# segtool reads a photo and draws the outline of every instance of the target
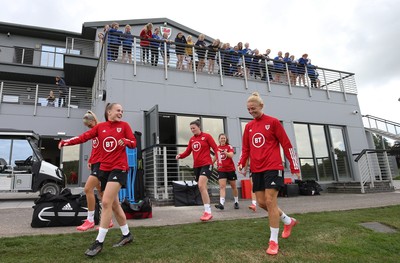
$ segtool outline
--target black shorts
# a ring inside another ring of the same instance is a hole
[[[106,187],[107,182],[116,182],[120,183],[121,187],[121,188],[125,188],[127,179],[127,172],[122,170],[116,169],[115,170],[109,171],[104,171],[100,170],[99,181],[100,179],[101,185],[101,191],[105,192],[104,191]]]
[[[205,165],[207,166],[203,166],[194,168],[195,180],[197,183],[198,181],[200,176],[207,176],[207,177],[209,180],[212,173],[212,165]]]
[[[279,191],[283,186],[284,188],[284,180],[283,171],[281,170],[268,170],[270,171],[266,171],[257,173],[252,173],[253,187],[253,192],[262,191],[266,189],[275,189]]]
[[[219,181],[221,179],[226,179],[230,181],[232,181],[237,180],[237,176],[235,172],[236,171],[233,171],[229,172],[218,172],[218,177]]]
[[[99,179],[100,171],[100,162],[96,162],[98,163],[91,164],[91,171],[90,175],[94,176]]]

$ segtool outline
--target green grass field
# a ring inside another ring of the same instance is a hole
[[[314,213],[291,215],[297,218],[300,224],[295,227],[290,238],[285,240],[280,238],[279,242],[280,250],[278,256],[268,256],[265,252],[269,237],[269,228],[267,218],[220,221],[161,227],[146,227],[130,228],[135,237],[135,242],[124,247],[112,248],[112,244],[118,240],[121,234],[119,229],[109,230],[102,252],[94,258],[88,258],[84,255],[84,251],[95,239],[97,231],[81,233],[58,235],[29,236],[0,239],[0,262],[161,262],[293,262],[386,262],[400,262],[400,206],[345,211]],[[364,222],[379,222],[392,227],[399,232],[390,234],[374,232],[359,225]]]

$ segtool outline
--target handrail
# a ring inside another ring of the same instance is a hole
[[[352,154],[354,155],[358,155],[357,156],[354,160],[356,162],[357,162],[361,159],[364,154],[371,152],[381,153],[384,152],[390,152],[394,150],[388,149],[363,149],[360,153],[356,154]]]

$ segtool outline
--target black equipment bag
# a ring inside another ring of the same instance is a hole
[[[299,185],[299,191],[300,195],[320,195],[320,192],[323,191],[322,187],[314,180],[307,180],[305,181],[299,180],[294,181]]]
[[[172,184],[173,185],[174,203],[175,206],[186,206],[201,205],[203,204],[200,192],[197,184],[196,184],[192,181],[189,183],[185,181],[173,181]]]
[[[66,188],[58,195],[47,193],[42,194],[34,201],[35,205],[33,207],[34,211],[32,217],[31,227],[35,228],[44,227],[67,226],[78,226],[82,224],[85,219],[87,219],[87,215],[88,211],[87,206],[86,196],[81,194],[75,195],[72,194],[70,189]],[[95,196],[96,200],[95,214],[94,218],[97,225],[100,219],[101,209],[97,196]]]
[[[130,203],[130,201],[129,200],[125,198],[121,204],[122,209],[123,209],[127,219],[139,219],[152,218],[152,205],[151,201],[149,197],[144,197],[143,200],[140,200],[136,203]]]

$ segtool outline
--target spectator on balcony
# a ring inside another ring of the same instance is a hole
[[[295,56],[293,55],[292,55],[289,57],[290,61],[288,62],[289,72],[289,73],[291,85],[295,86],[297,83],[296,84],[297,74],[297,60],[295,60]]]
[[[283,82],[281,80],[281,77],[284,72],[284,68],[285,64],[281,62],[283,62],[283,60],[282,51],[279,51],[277,56],[274,58],[274,62],[275,78],[275,82],[279,83]]]
[[[68,87],[67,87],[65,82],[60,76],[56,76],[56,85],[58,86],[59,96],[58,103],[58,107],[62,107],[60,106],[66,107],[67,105],[68,91]]]
[[[185,55],[185,51],[186,43],[187,45],[186,39],[182,32],[178,32],[178,33],[175,39],[175,52],[177,57],[177,61],[176,68],[183,71],[184,67],[183,63]]]
[[[262,55],[263,59],[261,63],[262,63],[262,68],[263,73],[262,80],[267,80],[267,68],[268,70],[268,77],[271,82],[273,79],[272,74],[273,66],[273,62],[269,60],[269,55],[271,52],[270,48],[269,50],[268,48],[265,53]]]
[[[254,73],[252,70],[252,65],[253,51],[249,48],[249,44],[250,43],[246,42],[242,51],[242,53],[244,57],[244,65],[245,71],[247,78],[251,75],[254,75]]]
[[[260,64],[262,60],[262,56],[259,51],[258,49],[254,49],[252,57],[251,64],[249,65],[251,68],[250,72],[252,72],[254,76],[255,79],[257,79],[257,77],[260,77],[261,80],[261,71],[262,65]]]
[[[283,62],[286,62],[283,64],[283,68],[284,74],[283,73],[284,78],[284,82],[282,79],[282,82],[288,83],[290,81],[288,73],[289,67],[290,62],[291,64],[290,54],[289,52],[285,52],[285,54],[283,58]]]
[[[162,40],[160,48],[160,51],[164,61],[164,64],[168,66],[170,58],[170,46],[171,40],[167,39],[169,38],[169,34],[166,32],[164,32],[162,36]]]
[[[143,64],[150,63],[150,40],[152,37],[153,24],[151,23],[147,23],[141,31],[140,33],[140,37],[141,55],[142,62]]]
[[[119,24],[115,22],[113,22],[108,32],[109,33],[108,40],[108,48],[111,60],[113,61],[117,61],[118,57],[119,48],[121,45],[121,39],[122,31],[118,30],[119,28]]]
[[[309,59],[309,63],[307,65],[307,69],[308,77],[310,78],[311,86],[311,87],[316,88],[318,87],[317,83],[318,75],[316,68],[317,67],[311,64],[311,59]]]
[[[55,98],[53,90],[50,90],[49,94],[47,98],[47,106],[50,107],[55,107],[55,99],[57,98]]]
[[[206,48],[205,36],[204,34],[200,34],[196,43],[195,44],[196,53],[197,53],[199,61],[198,64],[197,70],[198,72],[202,72],[204,68],[205,64],[205,60]]]
[[[306,86],[307,86],[305,82],[305,77],[306,67],[308,63],[308,54],[306,53],[302,55],[302,57],[298,60],[297,67],[297,71],[299,78],[299,84],[300,86],[303,81],[303,85]]]
[[[208,74],[214,74],[214,67],[217,53],[220,47],[220,43],[221,44],[219,39],[215,39],[212,44],[211,43],[208,47],[207,53],[208,63]]]
[[[123,52],[122,61],[123,63],[127,62],[132,63],[132,51],[133,37],[131,31],[131,27],[128,23],[125,27],[124,33],[122,36],[122,40]]]
[[[241,54],[240,54],[238,46],[236,45],[231,52],[231,61],[232,65],[231,69],[232,75],[236,77],[240,77],[241,75],[241,67],[240,60]]]
[[[239,77],[243,76],[243,56],[245,51],[243,49],[243,43],[239,41],[236,47],[237,56],[238,56],[236,67],[237,73],[236,72],[235,76],[239,76]]]
[[[194,164],[193,165],[194,169],[195,179],[198,184],[204,206],[205,211],[200,218],[201,221],[208,221],[212,219],[211,209],[210,202],[210,198],[208,192],[207,184],[212,174],[212,160],[210,155],[211,153],[210,148],[213,150],[218,159],[218,165],[221,165],[220,154],[217,145],[211,135],[207,133],[202,132],[199,118],[197,120],[190,122],[190,129],[193,134],[189,141],[188,145],[186,149],[183,153],[176,155],[176,160],[185,158],[192,153],[193,157]]]
[[[156,27],[152,35],[152,39],[150,44],[151,46],[151,64],[152,66],[156,66],[158,65],[159,55],[159,51],[161,40],[160,32],[160,28],[158,27]]]
[[[230,54],[229,54],[231,50],[230,45],[230,43],[223,43],[221,49],[221,61],[222,73],[223,75],[228,76],[230,71],[231,62],[230,61]]]
[[[193,63],[194,59],[193,52],[193,45],[194,47],[193,39],[191,35],[188,35],[186,39],[187,44],[185,48],[185,59],[187,63],[187,67],[188,71],[192,71]]]
[[[223,133],[218,136],[219,143],[218,148],[220,153],[221,163],[217,168],[218,172],[218,178],[220,190],[220,200],[219,204],[215,205],[216,209],[224,210],[226,191],[227,180],[231,186],[232,191],[234,199],[234,209],[239,209],[238,196],[238,190],[236,184],[237,176],[235,171],[236,171],[235,165],[233,161],[234,151],[233,147],[229,144],[229,140],[227,136]],[[215,163],[217,159],[215,155],[212,162]]]

